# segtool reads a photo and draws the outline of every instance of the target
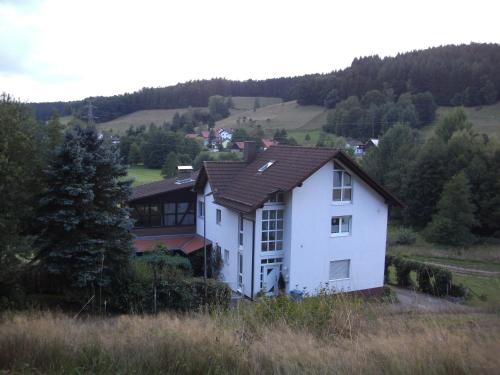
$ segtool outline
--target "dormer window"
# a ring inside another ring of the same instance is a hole
[[[351,176],[342,166],[335,162],[334,161],[333,180],[333,201],[339,203],[348,203],[352,201],[352,180]]]
[[[271,203],[283,203],[284,201],[284,195],[282,192],[278,192],[278,193],[273,194],[270,198],[268,202]]]

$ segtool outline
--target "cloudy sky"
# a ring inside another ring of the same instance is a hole
[[[0,91],[7,92],[24,101],[48,101],[81,99],[88,96],[120,94],[146,87],[164,86],[193,79],[220,77],[231,79],[256,79],[330,71],[348,66],[354,57],[376,54],[383,56],[444,44],[478,42],[500,42],[499,9],[498,1],[448,1],[440,0],[400,1],[232,0],[166,0],[162,1],[142,0],[0,0]]]

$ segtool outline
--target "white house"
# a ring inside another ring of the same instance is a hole
[[[313,294],[321,288],[328,288],[337,291],[363,291],[371,294],[381,291],[383,283],[388,211],[389,204],[402,205],[400,201],[372,179],[344,152],[334,149],[285,146],[273,146],[258,154],[254,142],[245,142],[244,161],[228,162],[205,162],[193,186],[197,193],[196,228],[198,236],[205,236],[223,256],[222,278],[233,289],[252,299],[261,289],[268,294],[276,293],[280,272],[286,282],[286,291],[298,289]]]

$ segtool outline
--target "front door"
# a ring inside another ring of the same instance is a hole
[[[264,267],[264,288],[265,294],[269,296],[276,295],[277,295],[278,282],[279,274],[279,265],[268,265]]]

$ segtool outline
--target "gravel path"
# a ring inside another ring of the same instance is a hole
[[[470,268],[466,268],[458,266],[441,263],[432,262],[424,261],[419,261],[430,265],[439,266],[447,269],[453,272],[464,274],[477,276],[494,277],[500,277],[500,272],[496,271],[489,271]]]
[[[391,287],[395,292],[400,303],[395,306],[403,311],[435,312],[469,312],[473,310],[473,308],[441,298],[435,297],[427,294],[392,286]]]

